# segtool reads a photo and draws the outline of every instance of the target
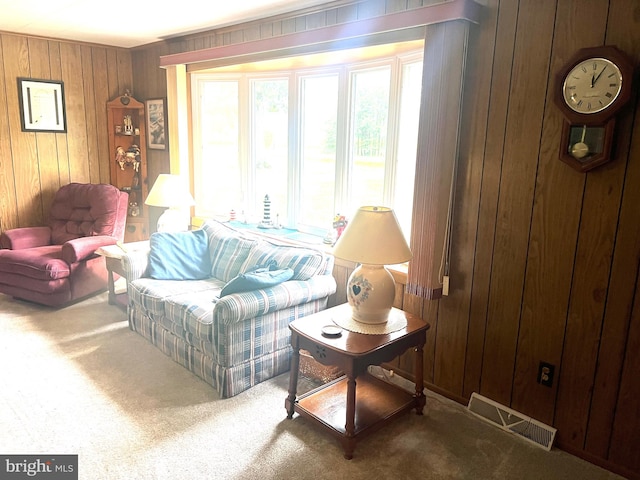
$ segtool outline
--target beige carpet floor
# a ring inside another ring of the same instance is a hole
[[[0,296],[0,454],[79,454],[79,479],[96,480],[174,479],[179,480],[234,479],[477,479],[617,479],[622,478],[559,450],[549,452],[483,422],[468,413],[464,406],[429,392],[424,416],[408,414],[357,444],[353,461],[344,460],[338,441],[297,415],[288,421],[284,407],[289,374],[279,376],[230,399],[219,399],[215,391],[129,329],[123,312],[107,303],[105,294],[57,311]]]

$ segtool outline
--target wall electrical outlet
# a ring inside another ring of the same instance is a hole
[[[555,369],[555,365],[545,362],[541,361],[539,365],[537,381],[542,385],[549,387],[553,386],[554,375]]]

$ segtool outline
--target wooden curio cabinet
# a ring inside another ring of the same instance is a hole
[[[129,193],[129,202],[127,224],[125,234],[125,243],[149,239],[149,224],[148,209],[144,202],[148,193],[145,116],[145,105],[126,93],[112,100],[107,104],[109,137],[110,171],[111,183],[120,189]]]

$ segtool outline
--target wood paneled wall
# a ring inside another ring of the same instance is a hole
[[[463,403],[475,391],[558,428],[557,446],[632,478],[640,478],[640,381],[640,271],[640,112],[637,95],[619,118],[615,158],[610,163],[587,174],[578,173],[558,160],[562,116],[552,102],[555,72],[580,47],[615,44],[640,65],[640,4],[635,0],[477,0],[485,6],[482,23],[471,30],[465,86],[453,230],[451,294],[439,301],[426,301],[398,291],[397,305],[424,316],[432,325],[425,354],[425,379],[431,388]],[[90,115],[126,86],[130,75],[139,100],[166,96],[165,73],[159,67],[158,56],[279,35],[426,5],[428,0],[364,0],[356,3],[334,2],[319,8],[184,37],[132,50],[130,65],[125,51],[2,35],[0,91],[7,92],[0,100],[0,183],[9,196],[0,196],[2,227],[33,222],[41,215],[43,197],[59,184],[75,178],[104,179],[108,169],[101,159],[106,146],[99,141],[100,114]],[[61,77],[67,90],[67,114],[77,130],[66,135],[20,133],[15,76]],[[553,388],[541,386],[536,380],[540,360],[556,365]],[[149,180],[170,167],[167,153],[159,152],[149,163]],[[350,269],[338,265],[335,276],[343,286]],[[412,374],[407,355],[397,361],[398,368]],[[98,151],[98,162],[88,153]]]
[[[131,54],[129,50],[62,41],[57,41],[0,32],[0,231],[16,227],[42,224],[54,194],[60,186],[74,182],[110,183],[106,102],[133,86]],[[67,133],[37,133],[21,131],[20,113],[17,81],[18,77],[59,80],[64,81],[67,127]]]

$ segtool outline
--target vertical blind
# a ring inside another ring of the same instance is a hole
[[[464,72],[467,48],[469,24],[460,20],[427,26],[425,39],[422,87],[412,222],[411,249],[414,255],[408,270],[407,293],[428,299],[436,299],[442,296],[443,275],[448,274],[444,267],[448,265],[450,220],[453,209],[453,192],[457,159]]]

